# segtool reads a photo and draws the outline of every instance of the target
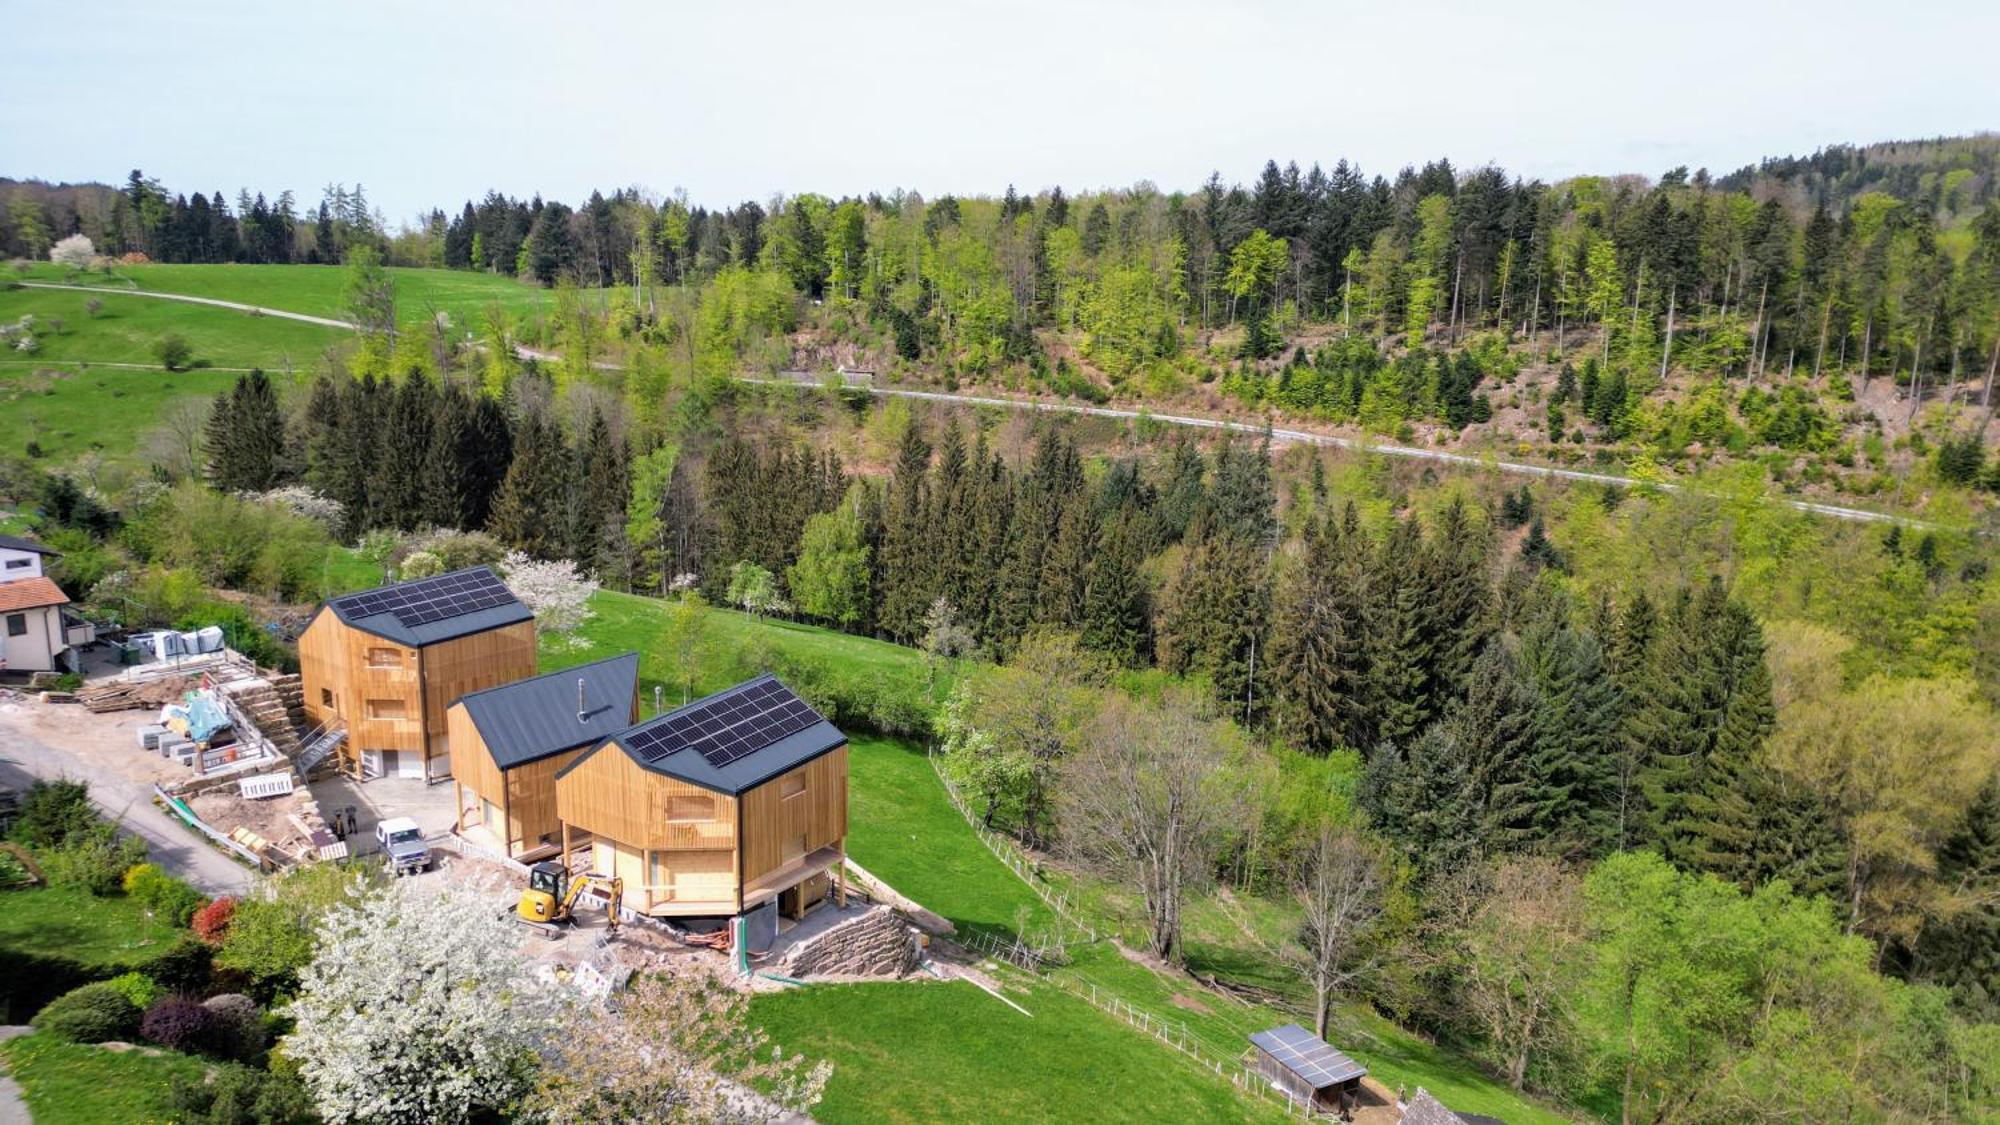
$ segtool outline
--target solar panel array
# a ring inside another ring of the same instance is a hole
[[[1287,1025],[1257,1034],[1253,1039],[1277,1061],[1309,1083],[1315,1089],[1322,1089],[1366,1074],[1366,1069],[1298,1025]]]
[[[708,702],[695,704],[670,714],[625,737],[629,749],[652,763],[688,747],[697,750],[713,767],[720,768],[822,721],[820,714],[776,680],[763,680]]]
[[[357,617],[366,617],[388,612],[406,627],[413,627],[504,605],[517,599],[490,570],[480,569],[404,583],[337,599],[333,603],[341,612]]]

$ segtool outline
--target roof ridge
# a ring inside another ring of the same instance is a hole
[[[553,670],[487,688],[461,694],[456,698],[459,702],[552,678],[629,659],[637,662],[641,655],[637,650],[630,650],[597,660]]]

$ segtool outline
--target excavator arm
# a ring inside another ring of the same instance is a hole
[[[607,929],[615,931],[619,925],[618,910],[622,900],[622,878],[616,875],[606,876],[593,873],[580,876],[573,879],[561,903],[559,917],[573,917],[575,904],[579,897],[587,891],[594,891],[603,895],[607,903]]]

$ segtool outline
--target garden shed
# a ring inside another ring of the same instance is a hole
[[[1296,1023],[1249,1035],[1253,1048],[1252,1066],[1298,1103],[1316,1109],[1346,1114],[1354,1105],[1367,1069]]]

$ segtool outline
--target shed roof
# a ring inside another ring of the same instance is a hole
[[[0,535],[0,548],[36,553],[47,556],[60,556],[60,552],[41,543],[23,538],[10,535]]]
[[[513,595],[489,567],[482,565],[431,577],[393,584],[328,600],[321,609],[331,609],[344,624],[412,648],[438,643],[533,619],[533,613]]]
[[[44,575],[0,582],[0,611],[12,611],[67,604],[70,600],[53,581]]]
[[[848,743],[846,736],[773,676],[765,674],[614,734],[604,745],[615,745],[642,768],[734,797]],[[580,756],[556,776],[562,776],[602,750],[603,745]]]
[[[503,770],[527,764],[575,748],[601,742],[630,725],[638,677],[638,653],[628,653],[467,694],[459,698],[496,765]],[[582,684],[583,711],[578,710],[578,682]]]
[[[1277,1028],[1250,1034],[1250,1041],[1282,1066],[1318,1090],[1359,1078],[1368,1073],[1365,1068],[1297,1024],[1288,1024]]]
[[[1447,1108],[1423,1087],[1418,1087],[1415,1093],[1407,1102],[1402,1119],[1402,1125],[1465,1125],[1466,1119]]]

